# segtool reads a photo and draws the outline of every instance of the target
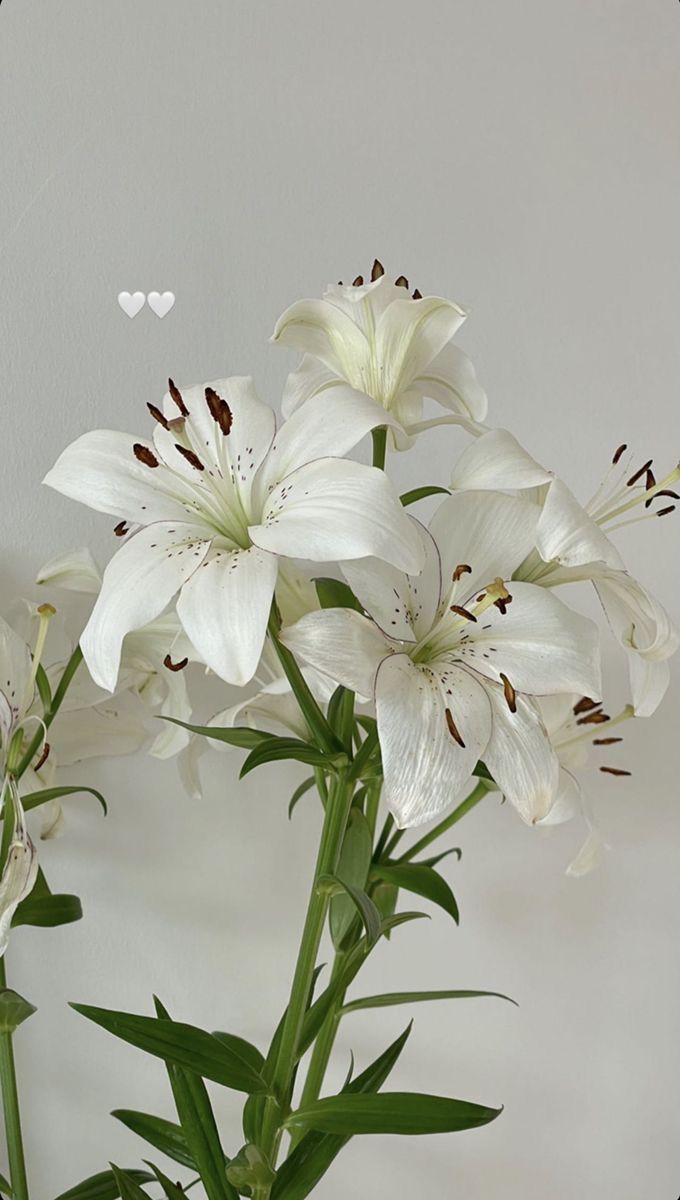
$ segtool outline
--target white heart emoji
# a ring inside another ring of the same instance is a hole
[[[117,297],[119,305],[129,318],[133,318],[137,315],[144,305],[146,298],[144,292],[138,291],[132,294],[126,291],[122,291]]]
[[[175,302],[175,295],[171,291],[167,291],[161,294],[156,291],[148,293],[147,300],[149,306],[152,310],[159,318],[163,318],[172,308]]]

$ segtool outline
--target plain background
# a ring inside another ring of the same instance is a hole
[[[490,397],[492,423],[507,426],[586,499],[622,440],[666,470],[677,460],[680,281],[678,258],[680,5],[623,0],[445,2],[178,0],[5,0],[0,9],[0,331],[2,430],[2,607],[31,590],[36,567],[57,552],[88,541],[104,561],[116,545],[108,521],[38,486],[60,449],[90,426],[147,431],[146,400],[158,400],[169,372],[182,383],[249,371],[274,405],[293,356],[266,343],[276,317],[291,300],[369,269],[374,254],[425,292],[449,294],[474,310],[459,339],[474,358]],[[632,1200],[676,1197],[680,1189],[677,680],[657,718],[628,729],[619,760],[635,773],[622,782],[592,772],[588,782],[612,851],[600,872],[578,882],[562,874],[582,831],[536,834],[491,799],[458,827],[464,859],[447,870],[463,911],[460,931],[443,914],[404,929],[374,959],[355,993],[405,987],[486,987],[509,992],[520,1009],[491,1000],[422,1007],[393,1084],[506,1105],[502,1117],[488,1129],[436,1139],[355,1139],[316,1192],[321,1200],[422,1195],[471,1200]],[[105,823],[85,799],[70,803],[66,837],[41,849],[52,887],[82,895],[87,919],[59,932],[23,930],[11,941],[9,979],[40,1010],[16,1039],[34,1195],[45,1200],[109,1161],[137,1165],[146,1148],[107,1115],[116,1105],[173,1115],[161,1065],[87,1024],[65,1007],[69,999],[147,1012],[155,990],[176,1016],[266,1042],[285,1001],[319,821],[309,797],[288,824],[285,801],[301,774],[271,767],[237,784],[239,753],[208,760],[204,802],[189,804],[170,765],[128,760],[72,773],[105,787],[112,813]],[[633,527],[620,540],[630,565],[677,615],[678,530],[673,518]],[[395,1009],[346,1019],[332,1077],[340,1083],[352,1049],[363,1064],[402,1030],[411,1012]],[[459,438],[434,431],[395,466],[401,481],[445,482]],[[162,322],[147,308],[131,322],[115,300],[123,290],[174,290],[177,305]],[[238,1147],[237,1097],[214,1089],[227,1146]],[[613,707],[625,699],[624,665],[607,642],[609,694]]]

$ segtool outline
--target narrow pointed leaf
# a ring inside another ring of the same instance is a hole
[[[309,1131],[305,1134],[279,1170],[271,1192],[271,1200],[304,1200],[317,1185],[334,1160],[350,1139],[346,1136]],[[345,1085],[342,1092],[355,1094],[376,1092],[386,1080],[397,1061],[410,1035],[412,1027],[412,1021],[397,1039],[355,1079]]]
[[[380,936],[381,928],[381,920],[380,913],[371,899],[362,889],[344,881],[333,875],[326,875],[319,878],[318,885],[320,890],[327,890],[333,895],[344,891],[353,903],[365,928],[369,946],[373,946]]]
[[[188,1148],[185,1135],[180,1125],[162,1118],[134,1110],[120,1109],[112,1111],[111,1115],[136,1134],[169,1158],[183,1166],[196,1169],[196,1163]]]
[[[375,877],[430,900],[449,913],[458,925],[459,919],[459,911],[453,892],[446,881],[431,867],[424,864],[405,863],[380,865],[375,866],[373,870]]]
[[[320,577],[313,580],[321,608],[352,608],[359,612],[363,611],[360,604],[354,595],[350,587],[343,581],[325,577]]]
[[[165,716],[162,719],[179,726],[195,734],[238,747],[250,749],[269,739],[271,735],[248,727],[228,727],[222,728],[218,727],[197,725],[185,722],[179,719]]]
[[[359,808],[354,807],[351,811],[344,838],[336,874],[343,883],[364,890],[371,864],[372,850],[372,835],[366,818]],[[331,901],[329,913],[329,922],[332,939],[336,949],[340,949],[344,938],[355,920],[356,914],[356,901],[349,895],[345,893],[334,896]]]
[[[484,1125],[495,1119],[503,1111],[461,1100],[425,1094],[396,1092],[359,1095],[346,1093],[321,1099],[303,1107],[291,1115],[286,1122],[287,1127],[300,1125],[320,1131],[346,1136],[373,1134],[419,1135],[460,1131]]]
[[[416,992],[387,993],[364,997],[346,1003],[339,1012],[343,1015],[365,1009],[377,1008],[430,1001],[487,997],[499,998],[516,1005],[516,1001],[503,994],[490,991],[456,989],[458,990],[444,990]]]
[[[250,752],[241,769],[240,776],[242,778],[254,769],[266,763],[284,760],[295,760],[309,765],[328,767],[345,765],[348,757],[343,753],[331,757],[325,752],[310,744],[298,739],[269,736],[266,741],[260,743]]]
[[[119,1200],[121,1193],[112,1169],[91,1176],[67,1191],[59,1195],[55,1200]],[[149,1172],[127,1168],[125,1172],[128,1178],[136,1183],[151,1182],[154,1178]]]
[[[289,820],[292,818],[293,812],[298,802],[307,792],[313,788],[316,782],[313,775],[301,783],[295,790],[288,805],[288,816]]]
[[[135,1179],[124,1170],[111,1163],[110,1166],[118,1187],[121,1200],[149,1200],[150,1193],[146,1192]]]
[[[7,1200],[12,1200],[12,1191],[11,1186],[2,1174],[0,1172],[0,1191]]]
[[[35,898],[32,893],[19,904],[12,919],[12,927],[17,927],[23,925],[30,925],[40,927],[54,927],[75,922],[82,918],[83,914],[81,902],[77,896],[65,894],[49,894]]]
[[[229,1045],[198,1028],[188,1024],[72,1003],[73,1008],[79,1013],[121,1039],[149,1053],[232,1089],[249,1093],[267,1091],[267,1083],[244,1056],[240,1048]]]
[[[25,811],[29,811],[53,800],[76,794],[84,793],[93,796],[101,806],[106,816],[108,810],[106,802],[102,794],[92,787],[81,785],[63,785],[39,790],[22,797],[22,803]]]
[[[186,1191],[171,1180],[154,1164],[150,1162],[148,1164],[153,1172],[157,1181],[163,1189],[166,1200],[186,1200]]]
[[[254,1072],[261,1075],[265,1062],[264,1056],[257,1047],[245,1039],[233,1034],[220,1031],[213,1031],[212,1036],[229,1048],[232,1052],[241,1056],[251,1067]]]

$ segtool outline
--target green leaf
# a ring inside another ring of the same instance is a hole
[[[136,1134],[173,1161],[190,1168],[197,1169],[195,1161],[188,1149],[184,1133],[180,1125],[162,1118],[134,1110],[116,1109],[111,1115]]]
[[[295,790],[288,805],[288,818],[291,819],[294,810],[298,802],[307,792],[313,788],[316,782],[313,775],[301,783]]]
[[[266,741],[261,743],[252,750],[246,759],[240,771],[240,778],[242,778],[255,768],[269,762],[285,760],[295,760],[314,766],[321,766],[325,768],[347,765],[347,756],[343,752],[332,757],[318,748],[299,739],[268,736]]]
[[[354,726],[354,713],[355,693],[342,686],[338,686],[329,700],[327,711],[327,719],[330,726],[348,753],[352,753],[352,737]]]
[[[371,864],[372,852],[372,836],[367,820],[359,808],[352,807],[344,838],[336,874],[343,883],[364,890]],[[347,893],[333,896],[330,906],[329,921],[332,940],[337,951],[341,948],[343,940],[354,923],[356,914],[356,903]]]
[[[380,936],[381,930],[381,922],[380,913],[371,899],[362,889],[346,882],[333,875],[324,875],[319,878],[317,887],[321,891],[326,891],[332,895],[342,892],[346,893],[353,903],[365,928],[369,946],[373,946]]]
[[[90,1177],[58,1196],[55,1200],[119,1200],[121,1193],[112,1170],[107,1170]],[[128,1178],[136,1183],[149,1182],[153,1180],[153,1176],[147,1172],[128,1168],[125,1172]]]
[[[224,728],[209,726],[196,725],[185,722],[179,719],[165,716],[162,719],[179,726],[195,734],[214,740],[226,743],[237,747],[251,749],[267,739],[272,735],[246,727],[228,727]]]
[[[262,1075],[265,1062],[264,1056],[257,1047],[248,1041],[236,1035],[220,1031],[213,1031],[212,1036],[230,1049],[233,1053],[238,1054],[249,1064],[255,1073]]]
[[[112,1163],[110,1165],[119,1190],[119,1195],[122,1200],[149,1200],[149,1193],[144,1191],[136,1180],[123,1169]]]
[[[459,1131],[477,1127],[489,1123],[499,1115],[502,1109],[496,1109],[461,1100],[424,1094],[396,1092],[359,1095],[346,1093],[318,1100],[294,1112],[285,1123],[286,1127],[302,1125],[319,1131],[346,1136],[365,1134],[421,1135]]]
[[[2,1174],[0,1172],[0,1190],[7,1199],[7,1200],[11,1200],[12,1195],[12,1191],[11,1186]]]
[[[75,794],[84,793],[91,795],[98,801],[106,815],[108,811],[106,802],[102,794],[92,787],[81,785],[63,785],[39,790],[22,797],[22,803],[25,811],[29,811],[52,800]]]
[[[80,899],[76,895],[60,894],[49,894],[34,898],[32,893],[19,904],[12,919],[12,927],[17,927],[23,925],[30,925],[40,927],[53,927],[72,923],[82,918],[83,913]]]
[[[238,1046],[226,1044],[209,1033],[189,1024],[72,1003],[74,1010],[121,1039],[149,1053],[229,1088],[248,1093],[267,1091],[266,1081],[251,1065]]]
[[[489,991],[473,990],[458,990],[388,993],[364,997],[348,1002],[339,1010],[341,1015],[360,1010],[437,1000],[488,997],[500,998],[516,1005],[515,1001],[503,994]]]
[[[0,992],[0,1033],[14,1033],[17,1028],[21,1024],[37,1011],[35,1006],[29,1002],[14,990],[9,988],[2,988]]]
[[[311,1131],[306,1133],[279,1169],[271,1194],[271,1200],[304,1200],[316,1186],[350,1138],[342,1136]],[[412,1021],[400,1036],[363,1072],[343,1088],[344,1093],[359,1094],[376,1092],[386,1080],[397,1061],[410,1035]]]
[[[453,847],[429,858],[420,860],[420,865],[424,865],[434,867],[440,862],[450,855],[455,854],[458,862],[462,857],[462,850],[458,847]]]
[[[383,881],[421,896],[433,902],[449,913],[458,925],[459,919],[459,911],[453,892],[446,881],[431,867],[424,864],[405,863],[378,865],[373,868],[373,875]]]
[[[363,613],[361,605],[354,595],[350,587],[343,581],[325,577],[321,577],[313,579],[321,608],[350,608]]]
[[[450,491],[446,488],[433,485],[429,485],[413,489],[401,495],[400,499],[403,506],[406,507],[424,498],[434,495],[444,494],[449,495]]]
[[[155,1176],[157,1181],[163,1189],[166,1200],[186,1200],[186,1194],[185,1190],[173,1182],[156,1166],[151,1162],[147,1162]]]
[[[206,1193],[208,1200],[238,1200],[238,1195],[226,1179],[225,1158],[211,1105],[203,1079],[193,1071],[165,1062],[179,1120],[186,1139],[187,1147],[194,1160]],[[169,1014],[158,998],[154,997],[156,1013],[160,1019],[170,1021]]]

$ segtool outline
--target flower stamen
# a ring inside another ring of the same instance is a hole
[[[178,443],[175,443],[175,448],[190,464],[195,469],[202,472],[206,469],[197,454],[192,450],[183,446]]]
[[[233,416],[230,408],[227,402],[222,398],[210,387],[206,387],[205,392],[205,397],[209,411],[214,420],[219,426],[223,434],[226,436],[230,433],[233,422]]]
[[[186,668],[188,664],[188,656],[177,662],[173,662],[170,654],[168,652],[163,661],[163,665],[169,670],[173,672],[179,672]]]
[[[151,403],[147,402],[147,408],[152,417],[166,430],[170,430],[170,423],[168,420],[158,407]]]
[[[517,710],[516,694],[516,690],[506,675],[501,672],[500,674],[500,678],[503,684],[504,696],[507,705],[511,713],[515,714]]]
[[[446,721],[449,732],[452,737],[461,748],[465,748],[465,743],[456,725],[449,708],[447,707],[445,711]]]
[[[182,416],[187,418],[190,414],[184,402],[181,393],[171,378],[168,378],[168,384],[169,394],[179,410]]]
[[[151,468],[156,468],[160,465],[159,461],[150,449],[140,443],[133,444],[133,452],[138,461]]]

